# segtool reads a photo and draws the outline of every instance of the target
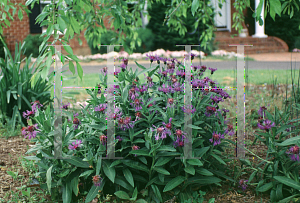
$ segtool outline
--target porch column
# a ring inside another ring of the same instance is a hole
[[[255,22],[255,33],[256,34],[252,35],[252,37],[259,38],[264,38],[269,37],[265,34],[265,30],[264,15],[264,3],[263,3],[261,15],[262,16],[263,24],[261,27],[259,24],[259,22]],[[259,4],[260,0],[255,0],[255,6],[256,10]]]

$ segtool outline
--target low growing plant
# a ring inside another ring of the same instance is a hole
[[[62,155],[64,159],[54,159],[54,137],[55,133],[54,124],[54,110],[49,105],[45,111],[37,107],[35,113],[31,118],[28,127],[22,129],[22,134],[35,142],[35,146],[28,150],[27,155],[34,152],[37,154],[26,158],[34,160],[39,167],[39,175],[43,180],[41,187],[51,193],[53,199],[61,201],[65,203],[78,201],[81,197],[86,197],[84,202],[90,202],[100,193],[102,200],[108,194],[115,194],[119,200],[128,200],[138,202],[163,202],[175,196],[182,202],[192,198],[192,188],[196,185],[204,186],[215,184],[220,186],[223,178],[235,182],[225,174],[228,160],[223,152],[225,147],[229,147],[230,140],[225,139],[224,135],[234,135],[233,127],[227,124],[226,115],[227,109],[219,109],[218,104],[230,96],[217,86],[217,82],[205,77],[206,71],[212,76],[216,69],[199,66],[193,66],[192,82],[193,93],[192,106],[186,110],[184,106],[184,86],[185,72],[183,64],[175,59],[169,59],[152,56],[148,56],[152,65],[149,70],[137,63],[141,71],[128,69],[128,59],[122,59],[121,69],[115,71],[114,74],[117,80],[114,90],[106,88],[107,74],[112,74],[105,67],[102,71],[98,88],[91,90],[86,90],[91,97],[87,106],[83,107],[80,112],[74,114],[67,104],[63,105],[62,110],[64,114],[62,128]],[[201,159],[188,159],[183,158],[186,133],[184,127],[184,116],[187,111],[191,111],[192,119],[192,141],[192,155]],[[115,121],[115,157],[122,157],[122,159],[101,159],[106,157],[108,141],[106,119],[109,117]],[[115,112],[108,115],[106,95],[115,92]],[[146,84],[142,84],[137,76],[145,74]],[[154,82],[153,77],[158,77],[159,82]],[[108,89],[102,93],[101,87]],[[156,61],[159,65],[153,65]]]

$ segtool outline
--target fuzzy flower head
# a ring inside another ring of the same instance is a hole
[[[174,148],[180,147],[184,147],[184,141],[185,137],[177,137],[176,141],[174,142],[173,143]],[[187,143],[187,140],[186,141]]]
[[[98,105],[100,106],[96,106],[94,110],[100,112],[104,113],[105,109],[107,109],[107,104],[105,103],[103,104]]]
[[[39,132],[35,130],[38,129],[38,124],[35,124],[27,127],[23,127],[22,130],[22,135],[24,135],[26,139],[28,137],[29,140],[36,137],[36,134]]]
[[[139,99],[135,99],[133,103],[129,103],[133,106],[134,106],[136,111],[138,111],[142,109],[141,104],[143,104],[143,102]]]
[[[140,149],[140,147],[135,145],[133,147],[132,145],[132,150],[136,150]],[[134,156],[136,157],[138,155],[135,154]]]
[[[61,107],[66,110],[68,110],[69,106],[70,108],[70,103],[66,104]]]
[[[260,116],[264,116],[265,118],[265,112],[267,109],[265,106],[261,106],[258,111],[258,115]]]
[[[190,108],[189,106],[186,110],[184,105],[184,107],[181,107],[185,114],[186,113],[192,113],[192,114],[196,112],[196,110],[197,109],[193,108],[192,104]]]
[[[242,188],[243,191],[245,191],[247,187],[247,184],[245,184],[249,181],[247,180],[243,180],[242,178],[239,182],[239,187]]]
[[[147,58],[146,56],[146,59],[150,60],[151,64],[153,61],[156,61],[160,59],[159,57],[155,56],[152,54],[146,54]],[[158,59],[157,60],[157,58],[158,58]]]
[[[38,109],[36,108],[40,108],[44,106],[37,100],[38,101],[35,101],[31,103],[32,105],[32,111],[34,111],[34,112]]]
[[[261,126],[260,122],[258,122],[258,127],[263,130],[266,130],[268,132],[271,127],[275,127],[275,123],[269,120],[264,120]]]
[[[29,119],[29,118],[34,116],[35,115],[35,111],[30,111],[26,110],[26,113],[24,110],[23,115],[23,116],[25,119]]]
[[[233,125],[228,125],[228,127],[225,131],[224,134],[227,134],[231,136],[234,135],[235,132],[233,128]]]
[[[210,68],[210,67],[207,69],[211,70],[211,76],[217,69],[218,68],[213,69],[215,68]]]
[[[290,157],[292,161],[299,161],[299,146],[296,145],[292,147],[288,150],[289,151],[285,153],[290,154]]]
[[[154,129],[152,128],[149,130],[154,131],[156,132],[155,136],[155,140],[164,139],[167,137],[167,133],[170,137],[171,133],[171,132],[168,128],[162,127],[164,126],[157,127],[153,125],[151,125],[155,128]]]
[[[107,136],[103,135],[101,135],[100,137],[99,135],[100,142],[104,145],[105,145],[107,140]]]
[[[95,186],[100,186],[102,182],[103,179],[99,176],[101,175],[97,175],[92,177],[94,178],[92,179]]]
[[[172,123],[171,125],[172,119],[171,117],[169,120],[169,124],[168,122],[167,124],[163,122],[162,121],[163,125],[165,125],[166,128],[170,130],[172,129]]]
[[[131,121],[131,116],[123,118],[118,118],[118,127],[124,131],[127,129],[132,128],[133,130],[134,124],[135,121]]]
[[[82,147],[80,146],[82,142],[81,140],[76,140],[74,143],[73,141],[71,146],[70,144],[68,148],[71,150],[75,150],[79,147]]]
[[[212,143],[214,142],[213,146],[214,145],[215,146],[221,144],[221,139],[224,139],[224,135],[220,133],[213,132],[212,138],[208,140]]]

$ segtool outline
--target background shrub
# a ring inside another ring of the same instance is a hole
[[[4,45],[2,41],[0,39],[0,58],[5,58]],[[2,39],[4,39],[5,42],[5,39],[3,35],[1,35]]]
[[[171,3],[171,0],[166,0],[166,4],[164,5],[161,3],[153,3],[152,8],[148,10],[148,12],[151,18],[147,26],[155,35],[154,46],[154,50],[162,48],[163,49],[172,51],[179,50],[183,50],[183,47],[177,46],[175,45],[184,44],[199,44],[199,38],[202,32],[206,29],[206,25],[203,25],[201,21],[199,23],[198,29],[193,35],[188,33],[192,33],[196,30],[193,25],[196,19],[192,16],[190,9],[188,9],[187,13],[187,17],[183,21],[187,29],[185,36],[180,36],[178,31],[172,31],[168,32],[169,29],[167,25],[162,26],[165,16],[165,12],[168,7]],[[202,52],[210,53],[213,49],[213,39],[209,44],[207,48],[205,49],[199,47]],[[211,16],[212,20],[214,19],[214,16]]]
[[[25,56],[29,57],[30,55],[31,53],[32,55],[32,57],[37,58],[39,55],[39,47],[42,43],[43,42],[43,38],[39,37],[39,35],[33,35],[29,34],[24,40],[26,42],[24,46],[25,53],[24,51]]]
[[[107,32],[101,34],[101,44],[104,45],[110,45],[113,39],[118,36],[118,32],[117,34],[116,32],[111,30],[107,30]],[[100,49],[96,48],[94,48],[91,42],[94,40],[90,40],[92,41],[88,42],[89,46],[91,50],[91,54],[96,54],[98,53],[103,54],[107,53],[107,47],[105,46],[100,47]],[[122,47],[117,46],[113,49],[117,52],[119,52],[121,48]]]
[[[133,52],[138,53],[143,53],[151,51],[154,51],[155,35],[152,31],[151,29],[147,28],[138,28],[137,33],[138,31],[138,35],[141,40],[141,46],[138,46],[137,42],[136,45],[136,49],[133,50]],[[126,41],[125,43],[129,46],[130,46],[130,41]]]

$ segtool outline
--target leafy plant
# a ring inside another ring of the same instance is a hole
[[[183,87],[185,70],[183,64],[173,59],[166,59],[172,63],[163,63],[161,71],[155,72],[161,67],[152,64],[149,70],[137,63],[141,71],[126,68],[128,60],[123,58],[122,71],[116,70],[115,75],[118,80],[115,90],[116,95],[115,103],[116,107],[114,115],[107,115],[116,120],[115,157],[122,157],[122,159],[101,159],[106,156],[108,143],[106,121],[107,104],[105,94],[101,93],[101,86],[105,88],[108,95],[111,91],[107,86],[107,69],[103,69],[100,78],[100,85],[97,90],[86,90],[91,97],[86,107],[82,107],[81,112],[74,114],[65,105],[63,109],[64,115],[62,122],[62,159],[54,159],[54,137],[56,133],[54,127],[54,110],[48,106],[46,110],[38,109],[32,119],[37,125],[30,124],[23,131],[35,143],[34,147],[28,150],[27,155],[35,151],[36,155],[25,158],[35,160],[39,168],[39,174],[43,180],[40,186],[51,193],[53,199],[65,202],[74,202],[86,195],[85,202],[91,202],[99,193],[103,197],[108,194],[114,194],[120,199],[141,202],[162,202],[176,195],[181,201],[191,199],[192,189],[195,185],[200,186],[215,184],[220,185],[222,178],[235,182],[224,173],[228,160],[224,154],[224,147],[229,147],[230,140],[224,139],[224,135],[232,131],[224,122],[226,111],[219,109],[217,104],[230,96],[222,89],[212,89],[208,91],[201,89],[196,89],[199,85],[193,84],[193,95],[192,108],[184,110],[184,102]],[[185,144],[184,111],[191,111],[193,125],[190,126],[192,131],[192,153],[194,157],[201,157],[201,159],[185,159],[183,148]],[[193,66],[195,80],[207,88],[216,87],[216,83],[207,77],[201,79],[204,75],[207,66]],[[148,84],[142,84],[136,77],[144,73]],[[154,77],[159,78],[158,82],[152,82]],[[210,70],[208,74],[212,75],[215,70]],[[152,58],[150,59],[156,61],[162,59]]]
[[[9,126],[14,129],[17,121],[18,123],[25,127],[26,119],[20,114],[26,110],[31,110],[31,105],[30,101],[34,102],[38,99],[42,104],[46,105],[50,104],[54,100],[50,98],[50,92],[49,90],[52,86],[52,84],[48,84],[47,80],[42,79],[42,77],[36,78],[37,84],[32,88],[30,82],[34,73],[36,72],[46,64],[44,63],[40,64],[43,58],[40,58],[30,66],[31,56],[22,60],[20,57],[24,50],[25,41],[21,46],[21,43],[15,45],[15,54],[14,59],[5,43],[5,58],[1,58],[0,61],[1,70],[0,75],[0,111],[3,116],[9,118]],[[49,72],[50,64],[49,68],[45,68],[44,71],[48,76],[47,71]],[[25,61],[25,64],[21,70],[21,63]],[[32,73],[34,67],[37,69]]]

